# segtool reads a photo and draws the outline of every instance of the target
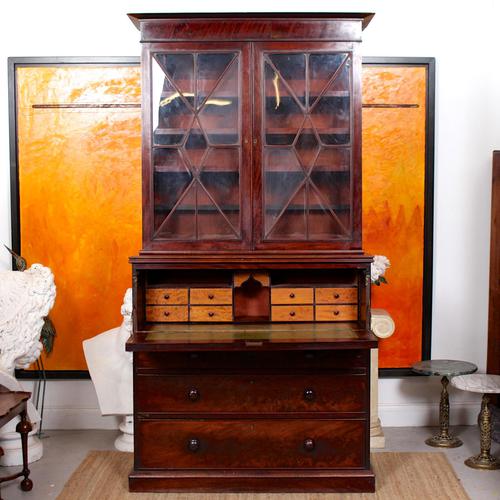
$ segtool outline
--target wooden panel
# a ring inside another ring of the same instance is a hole
[[[270,278],[268,273],[262,272],[256,271],[258,272],[238,272],[234,274],[234,287],[239,287],[252,276],[254,280],[258,281],[263,286],[270,286]]]
[[[146,320],[152,322],[188,322],[188,309],[187,305],[183,306],[146,306]]]
[[[271,311],[271,321],[284,321],[288,322],[295,321],[313,321],[314,314],[313,311],[313,306],[287,305],[281,305],[277,306],[272,306]]]
[[[313,304],[313,288],[271,288],[271,304]]]
[[[190,304],[232,304],[232,288],[192,288],[190,291]]]
[[[315,317],[316,321],[352,321],[357,320],[358,310],[356,305],[320,305],[316,306]]]
[[[146,304],[188,304],[188,289],[157,288],[149,288],[146,292]]]
[[[136,424],[137,441],[140,445],[136,451],[136,459],[140,467],[178,469],[186,468],[195,469],[285,468],[327,468],[331,467],[348,468],[365,466],[363,453],[366,424],[364,420],[305,420],[271,419],[246,420],[154,420],[150,421],[138,420]],[[312,449],[308,450],[306,440],[312,440]]]
[[[316,304],[324,304],[347,303],[357,303],[358,295],[357,288],[315,288],[315,300]]]
[[[250,374],[240,375],[214,375],[205,373],[197,375],[186,374],[176,375],[139,375],[136,379],[136,410],[141,412],[190,413],[260,413],[303,412],[364,412],[363,406],[366,398],[367,380],[366,375],[341,375],[333,373],[318,375],[287,375],[283,374],[263,375]]]
[[[232,307],[230,306],[220,306],[218,305],[210,306],[190,306],[190,321],[197,322],[231,322],[233,318]]]

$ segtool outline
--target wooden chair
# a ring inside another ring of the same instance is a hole
[[[29,477],[30,471],[28,467],[28,433],[32,430],[32,426],[27,417],[27,403],[31,395],[29,392],[11,391],[0,385],[0,428],[14,418],[19,415],[21,420],[16,427],[16,431],[21,434],[23,461],[23,468],[20,472],[4,477],[0,477],[0,484],[6,481],[10,481],[19,477],[24,476],[20,486],[23,491],[30,491],[33,486],[33,482]],[[0,446],[0,457],[4,454]]]

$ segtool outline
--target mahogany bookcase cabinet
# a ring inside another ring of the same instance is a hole
[[[129,15],[142,36],[143,150],[143,250],[130,260],[133,266],[134,331],[126,347],[134,356],[135,460],[128,484],[132,491],[374,491],[375,481],[369,460],[369,353],[377,343],[370,331],[370,258],[361,250],[361,59],[358,49],[362,31],[372,14],[339,14]]]

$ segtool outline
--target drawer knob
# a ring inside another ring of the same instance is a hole
[[[335,300],[336,299],[340,298],[340,294],[336,293],[334,295]]]
[[[213,294],[209,294],[208,297],[210,300],[214,299],[214,295]]]
[[[168,317],[170,314],[170,312],[168,311],[164,311],[164,316]]]
[[[289,297],[293,299],[294,297],[295,299],[295,295],[293,292],[289,294]]]
[[[170,296],[169,294],[165,294],[164,297],[165,300],[167,300],[171,297]]]
[[[188,440],[188,449],[193,452],[195,452],[199,449],[200,445],[200,441],[196,438],[192,438]]]
[[[306,401],[314,401],[316,396],[314,390],[310,388],[306,388],[304,391],[304,395],[303,396]]]
[[[336,310],[332,313],[336,316],[340,315],[339,314],[339,311],[337,310]]]
[[[214,312],[210,311],[209,313],[208,311],[208,316],[211,317],[215,316],[214,315]]]
[[[314,450],[315,446],[315,443],[313,439],[309,438],[308,438],[306,439],[305,439],[303,444],[304,448],[306,451],[310,451]]]
[[[289,315],[292,317],[296,316],[295,315],[295,311],[290,311]]]
[[[199,400],[200,396],[199,390],[198,389],[193,387],[194,388],[190,388],[188,392],[188,397],[191,401],[195,401]]]

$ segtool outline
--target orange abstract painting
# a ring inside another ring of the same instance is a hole
[[[17,90],[17,122],[21,252],[30,264],[38,262],[50,267],[55,275],[57,298],[50,316],[57,330],[53,353],[43,359],[47,370],[87,370],[81,341],[121,324],[120,308],[125,290],[131,286],[131,268],[127,257],[137,254],[141,244],[140,104],[140,70],[138,66],[67,65],[51,66],[18,67],[16,72]]]
[[[372,307],[387,309],[397,325],[393,337],[379,341],[379,367],[408,367],[422,357],[422,309],[424,241],[425,162],[426,126],[426,93],[427,75],[425,66],[365,66],[363,70],[363,246],[366,253],[387,255],[392,264],[386,275],[389,285],[372,286]]]

